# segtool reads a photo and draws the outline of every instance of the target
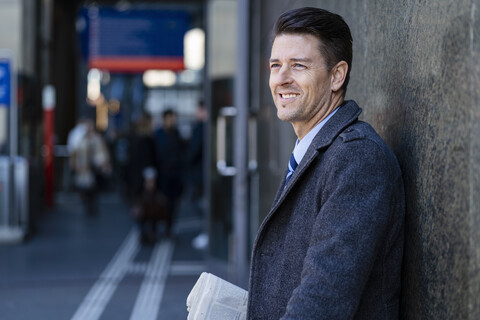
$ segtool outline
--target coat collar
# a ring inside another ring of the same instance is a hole
[[[317,134],[313,140],[305,155],[292,176],[287,186],[285,188],[285,174],[281,182],[273,203],[272,208],[268,216],[278,207],[295,184],[299,178],[312,162],[318,154],[320,150],[328,147],[343,130],[357,120],[362,110],[355,101],[349,100],[339,109]]]

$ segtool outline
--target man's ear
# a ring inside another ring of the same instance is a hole
[[[348,64],[344,61],[343,60],[339,62],[332,68],[331,75],[331,79],[332,81],[331,86],[331,90],[335,92],[341,89],[345,80],[348,70]]]

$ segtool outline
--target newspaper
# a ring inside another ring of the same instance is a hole
[[[248,295],[247,291],[210,273],[203,272],[200,276],[187,298],[186,303],[189,314],[187,320],[242,320],[246,319],[246,314]]]

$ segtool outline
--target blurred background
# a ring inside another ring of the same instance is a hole
[[[0,197],[0,240],[2,260],[0,290],[0,317],[11,319],[38,318],[67,319],[119,318],[120,310],[127,309],[120,318],[149,319],[168,312],[168,319],[185,318],[185,298],[202,271],[210,271],[245,288],[248,284],[249,251],[262,218],[266,215],[284,169],[284,160],[295,140],[289,126],[277,124],[272,102],[266,105],[263,131],[266,140],[259,146],[257,142],[260,86],[268,69],[259,56],[250,56],[252,37],[260,44],[260,17],[251,14],[255,9],[246,1],[124,1],[0,0],[0,78],[0,144],[1,148]],[[142,200],[145,167],[155,168],[158,188],[170,201],[173,221],[155,221],[153,235],[148,235],[149,222],[136,217]],[[109,260],[121,252],[123,240],[136,246],[126,266],[117,265],[126,275],[115,280],[121,283],[109,290],[113,293],[95,313],[88,297],[106,286],[98,285]],[[153,315],[139,315],[133,303],[142,304],[141,284],[148,275],[147,269],[158,259],[165,261],[163,281],[155,282],[160,295],[152,305]],[[44,302],[45,290],[58,302],[68,297],[73,300],[49,310],[50,302]],[[174,113],[174,138],[168,138],[166,111]],[[259,156],[264,158],[265,180],[260,195]],[[279,125],[285,128],[279,141],[275,131]],[[280,143],[287,136],[291,144]],[[255,92],[255,99],[249,97],[251,91]]]
[[[271,27],[283,11],[303,6],[321,7],[341,14],[352,29],[354,41],[353,67],[347,98],[356,100],[364,110],[361,118],[371,123],[396,153],[404,173],[407,202],[406,241],[401,316],[406,319],[476,319],[480,317],[480,227],[480,138],[480,82],[479,0],[446,1],[308,0],[178,0],[174,1],[82,0],[0,0],[0,319],[186,319],[185,299],[202,271],[211,272],[247,289],[250,251],[258,229],[271,204],[296,139],[290,124],[278,121],[268,86]],[[140,213],[163,205],[166,196],[171,216],[144,217]]]

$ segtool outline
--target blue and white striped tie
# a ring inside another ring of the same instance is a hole
[[[290,179],[298,165],[296,161],[293,153],[292,153],[288,166],[288,172],[286,178],[285,186],[287,185]]]

